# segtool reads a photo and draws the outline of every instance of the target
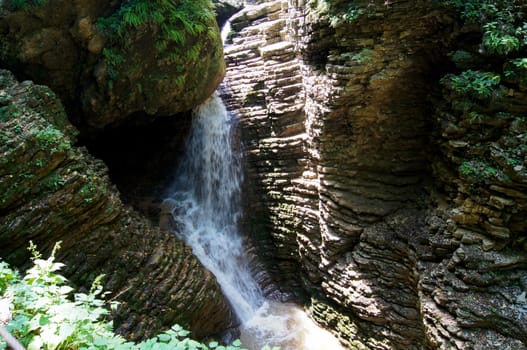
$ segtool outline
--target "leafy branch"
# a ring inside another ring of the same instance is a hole
[[[117,349],[121,350],[174,349],[188,350],[193,349],[241,350],[241,343],[238,339],[232,345],[224,346],[212,341],[207,345],[188,338],[189,332],[178,325],[152,338],[139,343],[128,342],[121,336],[113,333],[111,323],[105,320],[109,313],[108,306],[117,308],[117,302],[107,303],[101,298],[106,294],[102,291],[101,276],[96,278],[89,293],[72,293],[73,289],[66,284],[67,279],[56,272],[65,265],[55,261],[55,253],[59,246],[55,246],[49,258],[44,260],[33,244],[30,244],[33,266],[28,270],[23,278],[4,262],[0,261],[0,302],[9,313],[6,329],[29,350],[42,349],[73,349],[86,350]],[[0,349],[6,349],[7,343],[0,338]]]

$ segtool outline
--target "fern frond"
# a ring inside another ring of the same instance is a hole
[[[175,81],[176,85],[181,88],[182,87],[184,86],[185,82],[185,76],[183,75],[181,75],[177,77],[176,76]]]
[[[209,27],[211,26],[207,27],[207,32],[206,34],[208,38],[212,40],[216,40],[218,37],[218,33],[214,27]]]
[[[164,40],[157,40],[155,44],[156,50],[160,52],[162,52],[166,50],[168,45],[168,41]]]
[[[177,44],[181,45],[185,45],[186,41],[185,31],[180,31],[176,29],[166,27],[165,29],[165,33],[168,38],[169,39]]]

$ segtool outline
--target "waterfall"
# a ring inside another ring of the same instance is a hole
[[[240,194],[241,168],[239,156],[232,150],[232,121],[220,97],[216,93],[194,111],[192,129],[186,145],[185,155],[180,164],[169,196],[163,201],[163,211],[170,213],[172,231],[193,248],[193,252],[206,268],[213,273],[241,323],[241,338],[245,346],[251,349],[258,349],[267,344],[280,346],[284,349],[339,349],[341,345],[333,338],[327,340],[329,333],[320,336],[322,330],[317,329],[301,309],[291,304],[283,304],[266,300],[261,290],[251,274],[249,264],[244,251],[243,241],[238,230],[238,221],[241,215]]]
[[[215,93],[212,97],[194,111],[193,123],[190,136],[187,142],[185,155],[177,174],[173,193],[170,198],[165,200],[164,206],[169,205],[172,209],[172,216],[178,227],[175,233],[193,248],[193,252],[207,269],[215,275],[225,294],[231,302],[233,308],[242,323],[247,322],[264,301],[263,294],[251,275],[247,260],[243,253],[242,241],[238,231],[238,220],[240,216],[240,207],[239,202],[241,173],[238,159],[233,153],[231,142],[231,127],[228,113],[220,98]]]

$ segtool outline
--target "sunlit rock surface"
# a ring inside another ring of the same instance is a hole
[[[524,93],[517,84],[509,83],[511,91],[486,112],[508,111],[515,115],[499,122],[473,122],[457,108],[456,98],[439,80],[454,67],[446,56],[459,45],[476,46],[462,41],[455,15],[431,1],[401,2],[370,2],[362,16],[350,23],[330,26],[330,18],[311,9],[305,2],[292,0],[250,5],[231,19],[232,31],[226,51],[227,71],[224,96],[230,109],[239,116],[247,170],[244,226],[254,244],[254,250],[271,272],[258,276],[267,293],[282,299],[307,292],[313,317],[336,333],[349,348],[389,349],[485,349],[489,348],[524,349],[527,339],[526,266],[525,227],[527,191],[525,185],[525,119],[516,117],[526,113]],[[459,172],[460,165],[476,156],[488,157],[505,168],[506,177],[494,176],[479,182]],[[514,155],[505,151],[512,148],[518,150]],[[514,159],[507,166],[506,154]],[[465,37],[478,36],[468,30]]]

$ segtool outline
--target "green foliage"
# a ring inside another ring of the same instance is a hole
[[[12,119],[15,119],[20,116],[21,112],[20,109],[15,106],[11,104],[8,105],[0,107],[0,122],[6,122]]]
[[[11,281],[17,280],[19,277],[17,273],[9,268],[8,264],[2,261],[0,261],[0,293],[3,294],[6,290],[8,286],[13,282]]]
[[[364,12],[364,8],[360,7],[357,3],[357,1],[350,0],[346,1],[324,0],[320,0],[318,1],[313,1],[312,4],[316,13],[319,15],[327,15],[331,26],[336,27],[346,23],[351,23],[360,17]]]
[[[97,187],[91,183],[88,183],[83,185],[80,189],[78,193],[80,194],[83,199],[84,202],[89,203],[90,203],[96,198],[97,194]]]
[[[212,2],[208,0],[131,0],[124,3],[115,13],[108,17],[98,19],[98,28],[109,38],[109,46],[103,50],[103,55],[107,63],[107,69],[110,79],[116,79],[119,65],[125,60],[124,52],[130,44],[127,34],[131,30],[144,26],[149,27],[158,33],[155,42],[155,54],[162,54],[174,63],[184,64],[188,61],[194,61],[198,58],[201,48],[200,40],[196,40],[199,36],[203,35],[212,40],[218,39],[215,25],[215,15]],[[190,42],[195,43],[187,47],[183,47]]]
[[[70,141],[66,138],[62,132],[57,129],[50,126],[44,129],[36,129],[31,131],[34,133],[35,138],[39,143],[42,149],[50,151],[52,155],[53,154],[59,152],[64,152],[70,150],[72,147]]]
[[[510,81],[517,82],[522,87],[527,87],[527,58],[518,58],[516,59],[512,59],[507,61],[504,65],[503,72],[505,77]]]
[[[442,0],[442,2],[455,7],[461,12],[462,18],[469,22],[477,23],[483,28],[483,45],[490,54],[505,55],[518,52],[527,46],[527,3],[523,0],[512,0],[508,1],[492,0]]]
[[[500,75],[490,72],[475,71],[471,70],[467,70],[458,75],[450,74],[441,79],[441,83],[445,85],[449,85],[454,91],[462,95],[466,95],[467,94],[475,98],[484,99],[490,98],[497,90],[501,79]]]
[[[104,48],[102,52],[103,55],[106,60],[108,67],[107,71],[110,78],[110,79],[114,79],[116,78],[118,74],[116,68],[117,67],[123,62],[124,58],[121,52],[114,48]]]
[[[66,181],[58,174],[54,171],[53,173],[49,175],[44,179],[43,180],[44,183],[47,188],[53,191],[56,191],[65,185]]]
[[[474,182],[489,180],[494,180],[503,181],[507,180],[507,176],[500,170],[496,168],[487,161],[479,159],[471,159],[473,160],[464,161],[459,167],[459,173],[463,176]]]
[[[341,54],[341,57],[346,60],[350,60],[355,62],[359,64],[365,63],[366,62],[372,58],[372,51],[369,49],[362,49],[361,51],[357,53],[353,53],[349,52]]]
[[[55,261],[55,253],[58,248],[58,244],[48,259],[44,260],[36,250],[35,246],[31,245],[33,265],[22,278],[4,262],[0,261],[0,300],[6,301],[12,316],[6,328],[29,350],[42,349],[117,350],[179,349],[184,350],[196,349],[241,350],[241,342],[235,341],[231,346],[223,346],[213,341],[208,346],[188,338],[189,332],[177,325],[157,336],[137,344],[127,341],[122,337],[113,333],[111,324],[105,320],[109,313],[106,302],[100,298],[104,295],[101,284],[102,276],[95,279],[89,293],[76,293],[71,297],[73,289],[66,284],[67,280],[56,272],[64,265]],[[6,343],[0,339],[0,349],[6,349]],[[116,303],[110,303],[111,307],[116,307]]]
[[[335,27],[344,23],[351,23],[357,19],[364,11],[365,10],[353,4],[349,4],[346,10],[340,14],[332,15],[330,19],[331,26]]]
[[[44,4],[46,0],[11,0],[10,2],[12,11],[13,10],[25,10],[31,7],[32,6],[36,6]]]

